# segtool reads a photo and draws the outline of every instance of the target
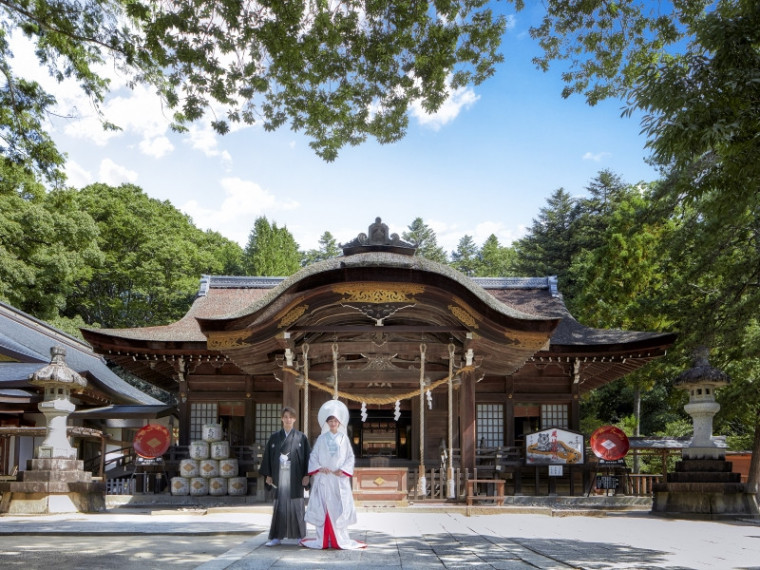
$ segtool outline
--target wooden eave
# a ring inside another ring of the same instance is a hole
[[[551,345],[549,350],[540,351],[530,358],[518,375],[531,376],[531,370],[554,364],[565,368],[570,388],[580,393],[588,392],[629,374],[658,358],[664,356],[675,341],[677,335],[670,333],[652,333],[644,338],[634,341],[603,345]]]
[[[309,345],[308,355],[311,373],[316,377],[330,374],[334,347],[337,343],[344,374],[361,373],[367,378],[383,376],[413,377],[423,344],[426,348],[426,365],[431,369],[446,369],[448,365],[448,343],[454,343],[460,359],[463,351],[472,348],[484,368],[505,374],[518,368],[534,353],[546,345],[559,319],[524,315],[493,301],[489,303],[462,284],[434,273],[402,271],[396,268],[381,267],[373,268],[364,267],[356,271],[329,271],[298,282],[250,313],[222,319],[199,319],[200,328],[208,338],[208,348],[225,353],[247,374],[277,373],[277,355],[290,348],[298,358],[305,343]],[[373,359],[381,359],[388,367],[370,372]]]
[[[82,329],[86,339],[95,349],[117,365],[138,377],[158,387],[168,391],[176,391],[181,360],[187,365],[204,361],[226,362],[225,356],[217,351],[210,351],[205,342],[170,342],[153,340],[125,338],[109,332],[105,333],[90,329]]]

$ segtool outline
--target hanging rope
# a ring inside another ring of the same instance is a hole
[[[333,399],[338,399],[338,343],[332,343],[333,368],[334,384]]]
[[[419,396],[422,392],[418,389],[404,393],[378,397],[339,391],[337,393],[339,398],[357,402],[366,402],[367,404],[382,405],[392,404],[397,400],[407,400]],[[334,388],[320,383],[311,379],[306,379],[309,385],[326,392],[330,393],[334,393]],[[449,381],[448,376],[431,384],[427,389],[434,390]],[[465,372],[475,371],[475,366],[471,365],[459,369],[453,374],[452,379],[457,376]],[[284,366],[282,370],[289,370],[295,374],[300,373],[296,370],[290,369]]]
[[[422,395],[425,388],[424,384],[425,382],[425,365],[426,345],[422,342],[420,345],[420,369],[419,384],[420,392],[419,401],[420,435],[419,441],[420,467],[420,471],[421,477],[424,477],[425,470],[424,467],[424,438],[425,434],[424,423],[424,403]]]
[[[448,391],[448,466],[448,477],[451,478],[453,471],[453,381],[453,364],[454,360],[455,346],[452,342],[448,344],[449,361]]]
[[[309,419],[308,415],[309,409],[309,374],[308,353],[310,348],[308,343],[303,343],[302,348],[303,358],[304,362],[303,366],[304,374],[304,412],[303,433],[308,439],[309,425]]]

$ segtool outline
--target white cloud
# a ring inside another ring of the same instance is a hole
[[[463,227],[458,224],[451,224],[437,220],[426,220],[426,224],[435,231],[438,244],[450,255],[452,251],[456,250],[460,240],[466,235],[470,235],[477,246],[481,247],[488,237],[492,234],[496,235],[500,245],[504,247],[510,247],[514,241],[520,238],[525,232],[526,228],[522,226],[516,230],[507,226],[503,222],[485,221],[478,223],[474,227]]]
[[[173,147],[166,141],[156,140],[168,133],[170,120],[164,113],[160,99],[153,91],[143,85],[138,85],[133,89],[126,88],[124,79],[110,65],[95,66],[95,72],[110,80],[109,93],[101,107],[102,118],[120,127],[120,131],[104,130],[101,119],[91,100],[74,80],[69,79],[59,82],[49,75],[48,70],[40,65],[34,53],[34,44],[25,37],[14,36],[11,44],[14,53],[13,66],[16,72],[36,81],[56,98],[56,113],[60,118],[53,121],[52,130],[61,129],[66,135],[75,139],[87,141],[98,146],[105,146],[112,140],[128,134],[135,135],[141,139],[140,149],[147,154],[158,157],[171,151]]]
[[[262,188],[258,184],[235,177],[221,179],[220,184],[224,192],[224,199],[218,203],[218,208],[210,208],[200,204],[196,199],[181,205],[180,209],[191,216],[196,226],[205,229],[213,229],[219,231],[226,237],[245,246],[251,229],[256,218],[277,211],[284,211],[296,209],[300,204],[296,201],[288,199],[282,200],[270,192]]]
[[[522,235],[511,228],[506,227],[502,222],[485,221],[478,224],[475,228],[473,238],[476,244],[480,247],[492,234],[496,236],[501,246],[508,247],[517,239]]]
[[[480,97],[469,87],[460,87],[453,91],[437,112],[431,114],[424,110],[424,109],[419,101],[413,102],[411,112],[421,125],[430,127],[434,130],[438,130],[444,125],[454,120],[462,110],[467,109],[473,105]]]
[[[142,153],[156,158],[160,158],[169,153],[175,148],[166,136],[160,136],[152,139],[147,138],[142,140],[139,145],[139,148]]]
[[[74,161],[68,161],[65,166],[65,171],[67,178],[67,185],[77,188],[81,188],[93,182],[93,177],[91,173],[83,167]]]
[[[607,152],[591,153],[593,152],[587,152],[582,156],[583,160],[591,160],[596,162],[600,162],[604,158],[611,156],[611,153]]]
[[[115,138],[120,138],[127,134],[140,137],[139,149],[145,154],[159,158],[172,151],[174,147],[165,136],[169,130],[170,120],[164,115],[160,100],[155,94],[143,86],[138,86],[131,90],[124,90],[122,94],[108,98],[103,107],[103,115],[105,119],[117,125],[122,130],[114,131],[104,131],[100,119],[95,112],[68,121],[64,129],[65,133],[72,138],[85,140],[102,147]]]
[[[219,149],[219,136],[207,121],[204,125],[197,123],[190,126],[187,134],[189,137],[189,143],[193,149],[200,151],[209,157],[219,157],[223,163],[229,164],[232,162],[232,158],[228,151]]]
[[[137,181],[139,173],[117,164],[110,159],[107,158],[101,161],[98,176],[99,181],[113,186],[117,186],[123,183],[133,183]]]

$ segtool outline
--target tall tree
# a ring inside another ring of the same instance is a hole
[[[547,201],[547,206],[541,208],[538,218],[534,220],[526,236],[516,242],[514,246],[517,253],[517,270],[524,275],[535,276],[558,275],[561,285],[565,282],[576,246],[573,239],[574,221],[578,214],[577,204],[565,190],[561,188],[553,193]]]
[[[218,271],[224,275],[244,275],[243,260],[243,250],[237,243],[226,238],[216,231],[207,230],[203,238],[199,238],[199,247],[203,250],[213,251],[220,268]]]
[[[444,264],[448,261],[445,250],[438,245],[435,231],[423,221],[422,217],[416,217],[408,227],[408,231],[402,232],[402,239],[412,244],[417,247],[416,255]]]
[[[249,239],[244,251],[243,260],[243,267],[249,275],[268,276],[287,276],[297,271],[300,267],[300,256],[297,243],[286,227],[278,228],[276,223],[270,224],[266,217],[262,216],[255,220],[254,225],[249,235]]]
[[[79,282],[67,300],[64,314],[69,317],[80,314],[88,324],[109,327],[128,327],[164,324],[180,318],[186,313],[198,289],[198,279],[201,274],[222,272],[224,255],[219,255],[219,248],[240,247],[217,236],[209,240],[210,235],[195,227],[189,218],[170,204],[150,198],[138,187],[127,184],[117,187],[95,184],[78,191],[70,191],[71,199],[79,210],[88,214],[97,223],[98,235],[97,242],[103,258],[92,265],[92,276]]]
[[[71,293],[80,283],[89,279],[93,265],[97,265],[100,255],[96,239],[98,230],[91,217],[77,206],[70,191],[58,190],[48,194],[31,192],[18,193],[18,179],[14,180],[4,177],[0,167],[0,299],[9,303],[41,319],[55,321]],[[27,190],[36,186],[29,174]]]
[[[451,257],[452,257],[451,266],[468,276],[475,276],[478,271],[480,262],[479,257],[479,250],[471,235],[464,235],[459,241],[456,250],[452,252]]]
[[[576,229],[574,239],[578,250],[594,250],[605,242],[605,233],[609,226],[609,220],[616,212],[621,201],[627,197],[630,187],[618,175],[606,169],[599,172],[589,183],[585,188],[588,194],[577,201],[578,211],[573,222]]]
[[[304,266],[342,255],[342,251],[333,235],[329,231],[325,231],[319,239],[319,245],[318,249],[313,249],[306,252],[302,255],[301,265]]]
[[[482,82],[493,73],[495,64],[503,58],[496,52],[507,23],[503,16],[495,16],[482,0],[453,0],[433,3],[333,2],[320,1],[246,2],[180,0],[173,2],[115,0],[111,2],[62,0],[33,2],[10,0],[0,3],[0,12],[4,24],[0,30],[0,72],[5,78],[0,94],[0,109],[30,110],[40,125],[50,96],[12,72],[7,36],[12,30],[22,32],[35,43],[37,56],[55,78],[73,77],[97,105],[103,101],[110,83],[96,68],[112,58],[119,72],[133,84],[139,81],[154,86],[172,112],[178,129],[212,111],[214,128],[221,133],[228,132],[230,123],[261,123],[269,131],[289,123],[290,129],[304,131],[318,155],[331,161],[345,144],[357,145],[371,135],[386,144],[404,136],[409,104],[418,99],[429,112],[440,108],[453,88]],[[37,145],[24,124],[3,123],[19,135],[11,144]]]
[[[760,253],[757,222],[760,212],[757,195],[760,187],[760,113],[760,4],[747,0],[672,2],[653,10],[651,3],[640,0],[618,2],[550,3],[545,21],[534,33],[546,51],[540,65],[547,66],[554,58],[571,60],[566,93],[583,92],[591,103],[608,96],[624,96],[628,112],[643,111],[643,124],[654,162],[662,167],[667,177],[654,203],[658,208],[669,207],[673,218],[684,220],[667,240],[671,266],[680,270],[670,272],[669,294],[676,302],[666,305],[684,326],[681,343],[685,353],[700,343],[716,347],[716,360],[750,371],[754,367],[738,365],[756,357],[755,351],[737,352],[736,346],[749,346],[745,339],[757,318]],[[755,424],[754,455],[760,456],[760,406],[754,373],[743,383],[746,402],[751,402]],[[749,481],[755,492],[760,491],[760,463],[753,463]]]
[[[476,271],[476,275],[481,276],[498,277],[515,276],[516,252],[511,248],[501,246],[496,236],[492,233],[486,240],[480,249],[478,255],[478,266]]]

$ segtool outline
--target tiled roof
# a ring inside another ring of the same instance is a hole
[[[551,317],[557,317],[562,319],[552,336],[551,345],[571,346],[586,345],[611,345],[650,340],[660,336],[670,336],[670,333],[657,333],[633,331],[627,331],[615,329],[599,329],[588,327],[580,323],[569,313],[559,293],[553,294],[548,282],[553,278],[545,278],[546,282],[543,286],[534,288],[488,288],[487,291],[502,302],[526,313]]]
[[[524,319],[562,318],[551,339],[552,346],[597,346],[614,345],[651,340],[668,334],[591,328],[582,325],[568,311],[557,288],[557,277],[468,277],[450,267],[424,259],[381,252],[334,258],[308,266],[290,277],[202,276],[198,295],[190,310],[181,320],[165,326],[124,329],[93,329],[95,333],[131,340],[167,342],[193,342],[206,343],[197,319],[216,319],[240,317],[264,307],[284,291],[310,275],[350,266],[404,267],[437,273],[465,285],[495,310]]]
[[[189,311],[182,319],[168,325],[127,329],[91,329],[97,333],[116,336],[125,339],[154,341],[195,342],[206,343],[206,337],[201,331],[197,318],[217,318],[222,316],[239,312],[250,306],[263,297],[270,290],[271,286],[264,288],[246,287],[241,281],[241,288],[232,288],[225,286],[219,288],[212,286],[202,295],[197,296]]]
[[[50,362],[50,347],[57,345],[66,348],[66,362],[68,366],[97,385],[101,389],[119,402],[128,403],[157,405],[162,403],[139,390],[123,380],[109,369],[104,359],[93,351],[86,343],[67,334],[4,303],[0,303],[0,355],[5,356],[5,361],[0,360],[0,383],[3,388],[21,388],[29,386],[27,382],[29,375]]]

